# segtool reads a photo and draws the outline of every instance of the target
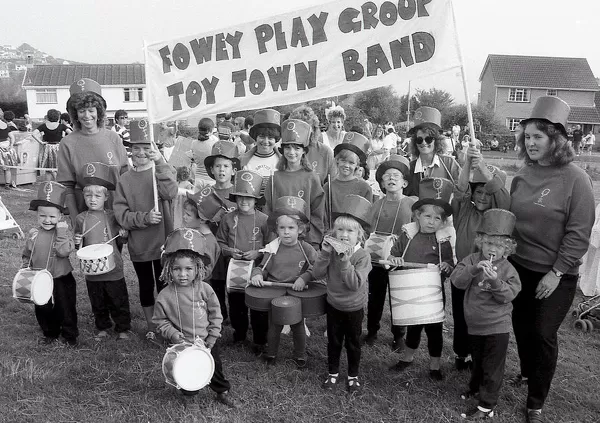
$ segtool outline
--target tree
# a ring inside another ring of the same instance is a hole
[[[438,109],[443,115],[445,110],[453,105],[454,100],[451,94],[443,90],[435,88],[432,88],[428,90],[417,89],[414,98],[416,101],[416,108],[423,106],[432,107]],[[414,110],[411,106],[411,110]]]
[[[400,98],[391,86],[381,87],[358,93],[353,96],[353,107],[359,110],[374,123],[382,124],[389,121],[396,122],[400,121],[401,107]],[[345,101],[350,101],[350,98]]]
[[[472,112],[474,121],[478,122],[480,127],[480,132],[484,134],[496,134],[501,135],[507,133],[507,128],[496,117],[491,109],[483,106],[472,105]],[[442,128],[448,130],[454,125],[458,125],[462,128],[468,125],[468,119],[467,106],[463,104],[451,106],[443,111],[442,116]]]

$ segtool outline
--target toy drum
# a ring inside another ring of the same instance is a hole
[[[286,296],[274,298],[271,302],[271,318],[273,323],[279,325],[291,325],[296,324],[302,321],[302,306],[300,298]]]
[[[226,286],[228,292],[236,291],[243,292],[250,280],[252,271],[254,265],[253,261],[231,259],[229,263],[226,278]]]
[[[381,260],[387,260],[391,253],[392,248],[396,237],[395,235],[372,233],[368,239],[365,244],[365,249],[371,256],[371,261],[377,263]]]
[[[444,318],[444,308],[441,279],[438,269],[419,268],[395,271],[389,272],[389,281],[391,305],[391,312],[393,325],[407,326],[442,322]]]
[[[79,260],[81,272],[85,275],[101,275],[109,272],[115,268],[115,262],[113,254],[113,247],[108,244],[94,244],[82,248],[78,250],[76,255]]]
[[[209,384],[213,375],[215,367],[214,360],[210,352],[207,348],[187,343],[181,343],[168,348],[163,358],[162,365],[163,374],[167,383],[179,389],[190,391],[197,391]]]
[[[318,317],[326,313],[326,301],[327,289],[325,285],[313,283],[308,283],[308,289],[301,291],[295,291],[291,288],[288,288],[287,293],[290,296],[299,298],[301,300],[302,308],[302,317],[307,318]]]
[[[260,311],[269,311],[271,308],[271,301],[275,298],[287,295],[286,294],[286,288],[282,287],[270,287],[268,286],[264,287],[248,286],[245,290],[245,303],[251,310]]]
[[[25,268],[19,270],[13,280],[13,297],[18,300],[25,303],[32,303],[41,306],[47,304],[52,297],[53,291],[53,278],[51,274],[48,270],[44,269],[32,270],[34,269]]]

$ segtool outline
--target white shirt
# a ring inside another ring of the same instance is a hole
[[[417,158],[415,165],[414,173],[425,173],[427,169],[428,173],[429,172],[431,168],[436,167],[434,166],[440,167],[441,163],[438,155],[436,154],[435,154],[431,164],[424,168],[420,157]]]

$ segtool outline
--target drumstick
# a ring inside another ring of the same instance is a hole
[[[105,242],[104,243],[104,244],[108,244],[110,243],[120,236],[120,234],[118,234],[109,240]]]
[[[96,222],[93,226],[88,229],[83,233],[81,235],[82,238],[93,229],[100,223],[100,220],[97,221],[99,222]]]
[[[403,267],[424,268],[432,268],[437,267],[437,265],[429,263],[422,263],[408,262],[404,262],[402,266]],[[395,266],[391,261],[385,260],[379,260],[378,263],[384,265]]]
[[[152,164],[152,177],[153,189],[154,205],[154,209],[157,213],[159,210],[159,206],[158,202],[159,202],[157,186],[156,177],[156,173],[155,166],[156,168],[156,163],[153,159]],[[153,140],[151,140],[152,149],[159,152],[163,158],[164,160],[164,157],[160,151],[157,147]]]
[[[282,287],[290,288],[294,285],[290,283],[280,282],[263,281],[262,284],[263,286],[267,286]],[[306,290],[308,289],[308,285],[305,285],[304,290]]]

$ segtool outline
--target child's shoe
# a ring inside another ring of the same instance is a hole
[[[542,416],[542,410],[540,409],[527,409],[526,422],[529,423],[544,423],[544,420]]]
[[[479,399],[479,392],[476,392],[469,390],[462,393],[461,393],[460,397],[462,400]]]
[[[293,360],[297,367],[297,368],[301,369],[306,367],[306,359],[300,358],[294,358]]]
[[[104,330],[100,330],[96,335],[94,338],[95,341],[99,342],[108,338],[109,336],[108,332]]]
[[[339,373],[337,374],[329,374],[326,380],[322,383],[322,388],[326,390],[332,390],[333,388],[338,382]]]
[[[240,405],[239,404],[236,400],[232,398],[228,392],[223,392],[221,393],[217,393],[216,397],[216,401],[231,408],[237,409]]]
[[[461,414],[461,418],[462,418],[468,421],[478,421],[483,420],[490,419],[494,417],[494,409],[484,411],[479,407],[475,407],[470,409],[466,412]]]
[[[361,385],[359,381],[358,377],[348,377],[347,386],[347,390],[349,394],[354,394],[361,391]]]
[[[435,381],[441,381],[445,378],[444,377],[442,373],[441,370],[437,369],[432,369],[434,370],[430,370],[429,374],[431,379]]]

